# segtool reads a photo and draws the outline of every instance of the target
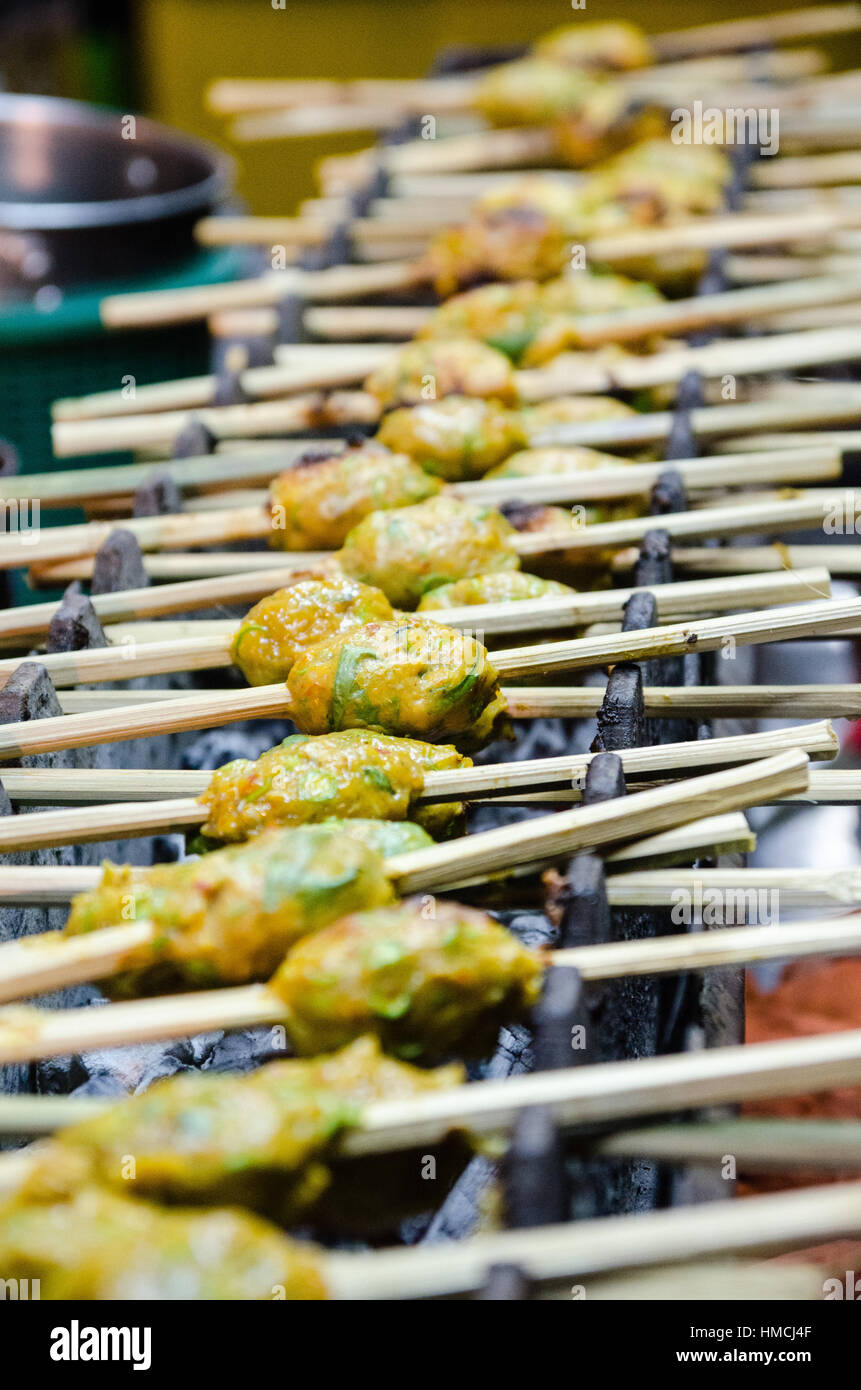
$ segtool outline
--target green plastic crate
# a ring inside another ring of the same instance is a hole
[[[54,459],[50,436],[51,404],[59,398],[121,388],[124,376],[132,375],[138,385],[206,373],[209,369],[209,343],[206,325],[201,323],[138,331],[106,331],[99,322],[99,302],[106,294],[211,283],[233,279],[242,273],[239,253],[231,250],[196,253],[187,263],[163,276],[98,286],[67,294],[56,309],[45,313],[29,305],[0,306],[0,437],[10,440],[19,451],[22,473],[39,472],[100,462],[99,458]],[[100,461],[119,461],[116,454]]]
[[[209,369],[209,336],[204,322],[140,331],[105,331],[99,320],[99,304],[105,294],[230,281],[243,273],[239,252],[229,251],[201,251],[163,276],[94,286],[66,295],[55,310],[43,312],[29,304],[0,307],[0,437],[13,443],[19,454],[22,474],[130,461],[132,454],[115,454],[66,459],[54,458],[51,442],[51,406],[56,399],[121,388],[124,376],[131,375],[139,385],[206,373]],[[30,590],[22,576],[16,573],[12,587],[16,603],[28,603],[59,596],[60,590]],[[84,519],[81,509],[51,510],[49,524],[75,523]]]

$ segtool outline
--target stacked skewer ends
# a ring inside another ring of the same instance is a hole
[[[716,679],[731,660],[679,681],[679,660],[861,631],[861,599],[831,594],[831,573],[858,573],[856,547],[704,544],[809,531],[855,507],[841,467],[853,433],[797,433],[856,419],[859,390],[755,380],[860,358],[861,266],[850,263],[858,204],[823,192],[839,166],[819,153],[755,164],[741,211],[723,212],[731,165],[723,150],[672,141],[666,96],[711,82],[727,101],[741,80],[771,82],[798,149],[823,140],[822,101],[839,111],[855,76],[825,74],[816,48],[739,58],[732,47],[857,28],[857,6],[835,6],[647,40],[629,25],[575,25],[519,63],[429,86],[220,84],[212,102],[241,117],[247,138],[387,124],[378,111],[476,110],[501,128],[374,152],[380,182],[349,238],[365,263],[281,270],[226,286],[106,301],[104,323],[133,327],[208,317],[223,350],[214,375],[56,403],[57,455],[146,451],[146,460],[0,481],[2,499],[85,508],[87,521],[0,537],[0,569],[24,569],[34,585],[94,579],[92,595],[0,610],[1,673],[11,688],[39,663],[56,690],[55,713],[0,725],[9,808],[34,812],[0,819],[0,901],[6,910],[71,907],[64,927],[0,944],[0,1064],[12,1067],[236,1029],[260,1029],[270,1061],[247,1075],[188,1072],[122,1100],[10,1094],[0,1098],[0,1131],[38,1141],[0,1162],[0,1274],[41,1278],[42,1298],[405,1298],[486,1293],[489,1269],[515,1264],[530,1285],[550,1292],[586,1277],[591,1297],[672,1296],[696,1278],[703,1297],[727,1296],[723,1258],[861,1234],[861,1189],[856,1181],[645,1213],[573,1221],[554,1157],[565,1143],[596,1167],[631,1158],[716,1169],[728,1151],[746,1168],[852,1176],[858,1165],[858,1124],[736,1119],[732,1106],[861,1084],[861,1029],[748,1046],[725,1017],[700,1051],[671,1031],[659,1057],[633,1037],[670,975],[701,980],[698,1027],[745,965],[861,952],[858,877],[742,866],[754,842],[744,811],[776,803],[861,801],[855,773],[818,766],[839,752],[831,719],[861,714],[856,685],[765,686]],[[212,769],[69,765],[74,751],[263,719],[283,722],[271,747]],[[439,1211],[478,1153],[501,1164],[509,1224],[442,1246],[397,1247],[404,1221]],[[623,914],[676,906],[678,892],[745,895],[766,885],[815,916],[768,925],[720,920],[712,931],[640,930]],[[326,164],[322,199],[278,227],[222,218],[199,229],[203,241],[326,242],[368,155]],[[54,849],[177,831],[190,838],[178,863],[51,862]],[[750,1259],[732,1266],[738,1296],[821,1297],[821,1277],[804,1263],[767,1270]],[[99,580],[118,529],[138,555],[138,583],[107,593]],[[51,635],[72,601],[104,642],[58,651]],[[541,1160],[555,1175],[544,1204],[518,1205],[518,1171]],[[726,263],[728,288],[692,293],[710,249],[757,252]],[[97,982],[99,1005],[46,1007],[39,996]],[[287,298],[313,343],[272,346]],[[695,410],[672,412],[673,389],[694,369],[706,385]],[[764,335],[689,343],[671,336],[757,324]],[[779,729],[712,732],[701,721],[792,719]],[[534,1072],[509,1076],[512,1048],[530,1024]],[[154,469],[160,473],[161,515],[138,505]],[[550,719],[565,742],[553,755],[532,756]],[[730,1107],[727,1120],[659,1121],[707,1107]],[[343,1236],[393,1247],[349,1256],[335,1248]],[[639,736],[617,731],[621,706],[640,715]],[[184,677],[180,689],[140,689],[140,678]],[[531,910],[540,941],[518,929],[512,909]],[[408,296],[428,284],[446,300],[429,309]],[[409,302],[316,306],[386,293]],[[768,194],[805,188],[789,213]],[[292,1241],[283,1226],[310,1231],[320,1244]],[[187,678],[221,670],[220,687]]]

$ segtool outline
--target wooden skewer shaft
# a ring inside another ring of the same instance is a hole
[[[250,400],[260,400],[360,383],[390,357],[394,349],[389,343],[336,343],[277,347],[274,365],[244,368],[239,377],[242,389]],[[82,397],[58,399],[51,407],[54,421],[77,421],[212,406],[217,400],[217,376],[209,374],[137,386],[133,395],[121,389],[88,394]],[[807,306],[816,300],[800,291],[795,297],[782,285],[768,287],[774,297],[774,312]],[[852,284],[849,280],[844,300],[852,297]],[[824,302],[841,302],[828,300],[828,286],[823,286]]]
[[[588,1297],[601,1282],[592,1277],[614,1270],[632,1270],[691,1261],[697,1271],[711,1266],[715,1256],[752,1252],[774,1254],[856,1235],[861,1227],[861,1183],[844,1183],[734,1201],[711,1202],[694,1208],[689,1207],[480,1236],[459,1243],[375,1252],[372,1256],[330,1255],[326,1272],[335,1297],[367,1301],[467,1296],[482,1288],[491,1268],[512,1264],[538,1285],[566,1292],[574,1278],[585,1285]],[[649,1297],[647,1290],[638,1281],[625,1285],[628,1297]],[[697,1284],[695,1275],[681,1286],[682,1294]],[[741,1280],[745,1265],[736,1265]],[[727,1279],[732,1286],[734,1275],[728,1270]],[[817,1294],[821,1298],[821,1274]]]
[[[592,1154],[605,1157],[647,1157],[657,1161],[720,1166],[725,1154],[731,1152],[742,1167],[774,1171],[800,1165],[811,1168],[835,1168],[844,1172],[861,1162],[861,1122],[824,1120],[736,1119],[622,1129],[600,1137],[589,1146]],[[0,1136],[41,1137],[93,1119],[111,1109],[116,1102],[30,1094],[0,1097]],[[13,1191],[30,1171],[35,1154],[28,1150],[0,1157],[0,1194]],[[366,1108],[374,1125],[374,1104]],[[378,1132],[383,1153],[384,1136]]]
[[[628,633],[591,637],[508,650],[493,654],[497,669],[505,674],[538,674],[544,671],[584,668],[700,650],[718,650],[728,642],[744,645],[813,635],[826,636],[861,618],[861,600],[828,600],[724,618],[715,618]],[[34,753],[119,741],[152,734],[152,702],[106,710],[8,724],[0,730],[0,757],[19,758]],[[286,688],[280,684],[230,692],[202,692],[195,702],[183,696],[160,705],[158,732],[208,727],[245,718],[291,714]],[[150,643],[150,671],[158,671],[163,645],[170,648],[170,661],[174,659],[173,644]],[[73,662],[74,652],[63,672],[67,683],[92,678]],[[210,639],[197,639],[197,649],[205,651]],[[185,669],[194,669],[194,654],[190,655]],[[546,717],[546,706],[541,706],[542,717]],[[523,704],[517,712],[524,718]]]
[[[724,537],[759,531],[784,531],[822,526],[835,508],[842,507],[854,524],[856,493],[851,489],[813,490],[793,498],[703,506],[690,511],[670,513],[662,518],[662,526],[672,537],[695,538],[710,536]],[[177,514],[154,518],[136,518],[123,522],[124,527],[133,531],[142,549],[179,548],[253,536],[270,536],[277,527],[277,518],[273,520],[263,508],[237,509],[225,512]],[[111,522],[33,530],[0,537],[0,569],[24,565],[39,566],[95,553],[113,529]],[[512,546],[522,556],[564,551],[620,548],[640,540],[654,525],[654,517],[644,516],[621,521],[579,525],[574,515],[570,528],[514,535]],[[335,552],[292,552],[310,566]],[[514,479],[508,496],[519,496]]]
[[[813,6],[747,18],[723,20],[656,35],[652,41],[661,60],[670,60],[737,49],[755,48],[763,44],[790,42],[794,39],[855,31],[861,21],[861,8],[856,4],[834,4]]]
[[[526,477],[501,477],[445,485],[443,494],[462,501],[500,506],[513,501],[532,504],[578,503],[648,496],[666,468],[665,464],[625,464],[577,471],[578,460],[571,456],[571,473],[558,472]],[[713,459],[674,461],[673,468],[699,500],[710,501],[713,491],[721,499],[729,488],[739,487],[750,489],[752,484],[806,484],[838,478],[842,471],[842,453],[828,444],[820,449],[782,451],[771,456],[730,452]],[[264,489],[236,489],[231,498],[235,508],[256,505],[264,512],[270,505],[270,494]],[[223,511],[224,496],[210,494],[188,500],[186,510],[213,515]],[[132,509],[127,498],[108,499],[101,509],[121,516]]]
[[[494,665],[503,676],[523,675],[601,665],[622,660],[640,660],[695,651],[719,650],[728,642],[743,645],[782,640],[815,634],[825,636],[861,619],[860,600],[829,599],[825,601],[800,604],[752,613],[706,619],[620,634],[574,639],[569,642],[546,643],[539,647],[512,649],[494,654]]]
[[[153,814],[163,817],[159,829],[197,823],[190,803],[205,792],[211,774],[157,769],[144,773],[134,769],[76,769],[73,774],[62,769],[5,769],[1,781],[12,802],[19,805],[92,806],[106,814],[110,806],[119,817],[118,804],[139,803],[153,807]],[[471,800],[526,803],[553,800],[579,802],[582,776],[578,759],[572,759],[570,784],[566,785],[564,759],[559,769],[551,758],[524,765],[524,769],[541,767],[542,772],[513,779],[519,794],[509,794],[509,785],[504,779],[493,786],[488,782],[470,794],[455,786],[444,793],[431,787],[427,798],[464,794]],[[852,804],[861,801],[861,770],[813,767],[810,771],[809,787],[805,792],[777,799],[781,801],[808,801],[818,804]],[[656,759],[647,766],[639,766],[630,749],[626,771],[634,787],[666,784],[653,778],[657,771],[703,770],[705,760],[689,763],[685,744],[668,744],[666,759]],[[72,833],[71,823],[61,819],[49,824],[47,811],[31,824],[31,836]],[[821,749],[810,751],[810,740],[802,746],[816,759],[834,747],[823,740]],[[776,738],[774,745],[756,745],[763,754],[774,748],[791,746],[785,739]],[[729,765],[734,759],[719,749],[717,755],[721,765]],[[70,843],[84,838],[79,827]],[[760,736],[742,735],[719,743]],[[125,833],[132,834],[136,825],[124,826]],[[541,777],[552,785],[540,787]],[[668,765],[663,769],[655,764],[663,761]],[[175,805],[177,819],[170,818]]]
[[[755,840],[742,813],[736,812],[702,818],[602,853],[608,865],[618,871],[634,865],[638,868],[690,862],[706,852],[715,855],[733,852],[745,853],[755,849]],[[53,866],[47,871],[43,866],[4,866],[0,867],[0,905],[30,905],[57,906],[67,904],[76,894],[89,891],[99,885],[102,873],[101,867]],[[466,885],[465,879],[457,885],[458,889]]]
[[[219,79],[206,92],[208,110],[223,116],[257,112],[270,115],[311,110],[314,114],[328,108],[362,116],[369,108],[373,114],[393,115],[401,122],[406,116],[469,110],[474,103],[478,78],[471,72],[442,77],[402,79]],[[747,53],[737,56],[708,54],[614,74],[614,81],[629,87],[651,91],[671,84],[674,91],[680,81],[720,80],[792,78],[820,72],[822,65],[819,50],[795,50],[788,52]]]
[[[761,451],[755,443],[737,457],[719,455],[672,461],[690,489],[730,487],[772,482],[810,482],[840,477],[841,451],[837,444],[811,437],[788,458],[780,440],[772,451]],[[666,465],[627,463],[621,460],[595,469],[541,477],[488,479],[447,485],[445,492],[465,500],[510,500],[514,486],[526,500],[577,501],[639,495],[649,491]],[[190,507],[214,509],[225,493],[242,489],[240,496],[251,499],[245,484],[268,482],[289,465],[291,456],[300,453],[297,440],[290,455],[272,454],[212,455],[201,459],[167,461],[156,470],[171,477],[180,489],[191,494]],[[129,510],[135,477],[148,472],[137,465],[0,479],[0,500],[28,502],[37,497],[41,507],[66,506],[79,502],[114,503]],[[264,508],[268,496],[255,494],[254,499]],[[332,453],[340,451],[340,443],[333,444]],[[572,466],[578,461],[572,452]]]
[[[708,575],[732,574],[740,570],[754,572],[780,572],[799,566],[822,563],[826,555],[832,576],[854,577],[861,575],[861,544],[819,545],[788,545],[777,543],[769,545],[712,548],[698,547],[681,547],[673,549],[673,566],[684,573]],[[619,568],[624,569],[634,556],[621,552],[616,558]]]
[[[841,490],[823,489],[790,498],[709,506],[661,515],[661,527],[674,539],[727,538],[757,531],[767,533],[824,528],[827,518],[842,509],[847,530],[855,524],[856,495],[852,489]],[[630,546],[641,541],[648,530],[654,529],[654,517],[636,517],[618,521],[602,522],[543,532],[519,533],[513,544],[522,557],[556,551],[582,551],[585,555],[592,551]]]
[[[5,1063],[32,1061],[45,1057],[174,1036],[191,1036],[211,1029],[269,1025],[284,1022],[284,1004],[262,984],[108,1006],[105,1010],[40,1011],[10,1009],[0,1016],[0,1058]],[[555,952],[548,957],[548,968],[574,967],[586,981],[596,983],[627,977],[679,973],[766,961],[849,955],[861,952],[861,917],[857,916],[759,927],[734,927],[699,933],[589,946]],[[113,973],[128,956],[128,950],[145,944],[147,923],[132,927],[108,928],[79,940],[86,943],[64,983],[92,978],[87,969]],[[53,989],[60,978],[56,967],[52,978],[45,964],[40,972],[37,958],[33,975],[34,988]],[[60,954],[69,941],[29,938],[40,946],[45,961]],[[35,992],[30,981],[22,977],[22,992]],[[97,952],[98,939],[103,937],[101,957]],[[30,957],[38,957],[39,951],[31,949]]]
[[[585,503],[596,500],[647,496],[664,469],[657,465],[624,465],[585,472],[519,478],[515,477],[452,485],[445,489],[448,495],[466,501],[498,506],[513,500],[530,503]],[[143,550],[164,546],[169,549],[236,539],[276,539],[280,523],[277,510],[270,510],[268,493],[243,494],[244,505],[215,507],[207,500],[185,513],[173,513],[160,517],[122,518],[123,527],[133,532]],[[841,455],[833,446],[764,456],[744,455],[683,462],[678,471],[692,490],[774,483],[809,482],[837,478],[841,470]],[[115,522],[93,522],[46,528],[24,528],[0,540],[0,566],[27,564],[38,565],[95,553],[113,529]],[[285,552],[285,568],[315,564],[325,552]]]
[[[623,620],[625,606],[637,589],[629,588],[548,597],[524,601],[462,606],[428,613],[427,618],[451,629],[490,636],[565,628]],[[676,619],[827,597],[831,594],[829,571],[820,568],[760,574],[755,576],[673,583],[647,590],[655,595],[659,618]],[[133,651],[153,642],[177,641],[178,661],[181,657],[180,644],[190,638],[222,638],[223,645],[213,642],[213,665],[230,664],[230,645],[238,626],[234,619],[184,619],[177,622],[137,622],[108,624],[104,630],[111,646],[124,645],[124,661],[134,663]],[[113,659],[108,649],[103,649],[102,663],[110,665]],[[92,673],[96,678],[101,664],[94,658]],[[0,642],[6,637],[0,613]],[[125,664],[124,671],[130,673],[133,667]]]
[[[816,276],[690,298],[606,314],[580,315],[572,318],[580,345],[587,348],[615,342],[633,342],[653,335],[678,333],[708,326],[751,322],[788,312],[825,308],[861,299],[861,274],[835,276]],[[274,366],[247,368],[241,375],[241,386],[251,400],[359,383],[394,351],[388,344],[340,343],[279,350],[281,359]],[[51,413],[55,422],[69,422],[211,406],[215,403],[217,379],[211,375],[140,386],[132,397],[122,391],[108,391],[55,402]],[[392,314],[388,309],[377,310],[382,326]],[[218,218],[219,237],[225,237],[225,219]],[[366,322],[373,310],[361,309]],[[316,325],[330,321],[318,314]]]
[[[560,354],[548,366],[517,372],[517,387],[525,403],[571,394],[603,394],[619,390],[636,390],[678,383],[688,371],[697,370],[706,378],[755,375],[840,361],[853,361],[861,356],[861,327],[848,326],[774,334],[765,339],[717,341],[701,346],[682,346],[640,356],[584,362],[582,354]],[[58,457],[131,449],[169,447],[190,419],[188,411],[172,410],[99,419],[57,421],[52,428],[53,450]],[[322,423],[330,414],[324,402],[294,397],[239,406],[207,407],[199,412],[202,422],[220,438],[284,433]],[[370,423],[379,417],[379,402],[365,392],[353,392],[341,411],[344,423]]]
[[[712,717],[791,718],[840,718],[853,719],[861,717],[861,685],[762,686],[644,687],[644,712],[666,718]],[[543,706],[561,718],[594,718],[603,700],[604,687],[590,686],[506,687],[505,694],[509,711],[513,717],[537,715]],[[197,690],[154,689],[149,691],[131,690],[59,690],[58,699],[64,714],[74,714],[144,703],[156,704],[179,697],[196,698]],[[91,798],[82,790],[80,799],[105,800],[108,791]],[[8,791],[9,773],[3,771],[2,780]],[[47,794],[43,799],[52,802],[59,799]],[[161,770],[149,775],[162,776]]]
[[[26,769],[4,775],[3,782],[11,798],[17,788],[34,788],[37,796],[54,800],[71,795],[73,805],[85,800],[90,804],[85,820],[71,810],[52,810],[27,818],[8,817],[0,821],[0,850],[25,849],[99,841],[118,835],[133,836],[203,825],[209,812],[196,798],[204,793],[210,779],[206,773],[130,773],[124,778],[76,769],[73,776]],[[791,749],[802,749],[810,758],[832,758],[839,748],[829,720],[788,729],[620,751],[623,767],[627,776],[648,777],[667,770],[686,774],[776,754]],[[421,800],[483,798],[562,787],[580,793],[593,754],[568,756],[492,764],[427,774]],[[137,795],[137,799],[92,805],[87,788],[124,785],[126,797]],[[184,793],[166,800],[152,798],[167,788]]]
[[[760,761],[582,809],[561,812],[529,823],[487,831],[388,860],[388,870],[399,893],[434,891],[453,880],[510,869],[515,864],[551,862],[563,855],[631,840],[685,823],[690,818],[741,809],[762,796],[805,790],[809,777],[807,756],[797,748]],[[0,998],[18,998],[79,980],[97,979],[117,972],[128,952],[142,947],[158,929],[148,923],[142,922],[70,939],[30,937],[0,947]],[[16,1060],[15,1049],[57,1045],[58,1034],[46,1039],[43,1019],[34,1033],[31,1020],[20,1034],[11,1019],[5,1040],[0,1025],[0,1062]],[[272,1002],[269,994],[240,991],[240,1005],[252,997],[271,1014]],[[59,1051],[67,1051],[64,1036]]]
[[[323,271],[274,270],[260,277],[209,286],[128,293],[105,297],[101,304],[101,319],[106,328],[127,329],[195,321],[218,311],[276,305],[287,293],[296,292],[309,300],[354,299],[387,290],[394,291],[410,288],[429,279],[422,262],[392,262],[366,266],[339,266]],[[838,231],[861,226],[861,214],[856,208],[834,206],[765,214],[745,213],[697,218],[671,225],[610,234],[583,240],[588,257],[595,262],[623,263],[639,257],[718,247],[739,249],[803,241],[828,240]],[[401,146],[396,162],[401,172],[428,162],[427,142],[419,142],[413,151]],[[517,131],[516,146],[524,152],[533,148],[552,153],[552,143],[542,131]],[[512,132],[482,132],[481,147],[486,155],[494,140],[501,146],[504,157],[508,159]],[[447,152],[444,143],[429,152],[436,164]]]
[[[57,687],[90,681],[131,679],[136,676],[231,665],[232,627],[226,621],[223,628],[206,628],[200,637],[184,630],[181,638],[151,639],[157,628],[145,629],[147,640],[140,640],[133,630],[116,629],[116,645],[84,652],[46,654],[41,660]],[[675,618],[761,606],[771,611],[771,604],[826,596],[830,593],[829,575],[822,568],[756,576],[655,586],[654,591],[660,618]],[[537,627],[565,627],[618,619],[635,588],[504,603],[465,606],[426,615],[446,628],[485,634],[519,632]],[[29,618],[13,616],[9,619],[9,637],[28,631]],[[26,658],[0,659],[0,675],[10,676]],[[801,516],[817,510],[818,502],[801,500]],[[0,639],[8,634],[0,619]],[[756,509],[761,512],[769,510],[768,503]],[[551,533],[551,550],[558,534]]]
[[[794,427],[855,421],[861,408],[861,387],[844,384],[839,392],[826,395],[797,383],[793,397],[779,402],[767,399],[700,407],[692,412],[692,423],[699,438],[727,437],[753,430],[783,430]],[[622,448],[661,442],[667,438],[674,418],[670,411],[621,418],[550,427],[532,436],[532,447],[583,445],[599,448]],[[0,497],[28,499],[45,493],[50,505],[58,487],[66,488],[68,479],[92,496],[109,496],[113,481],[105,491],[105,476],[112,478],[121,492],[132,491],[144,479],[124,467],[116,469],[94,468],[71,474],[27,475],[23,481],[0,479]],[[224,464],[210,459],[174,460],[165,465],[178,485],[194,491],[195,477],[202,470],[217,483],[225,475],[218,470],[222,469],[235,479],[237,467],[246,469],[241,479],[264,481],[290,460],[286,454],[282,464],[280,451],[305,447],[302,441],[281,441],[271,452],[245,453],[235,460],[223,455]],[[746,448],[759,447],[754,439]],[[804,441],[816,447],[817,439]]]
[[[861,871],[851,867],[828,871],[776,868],[744,868],[726,866],[710,869],[677,867],[672,870],[646,870],[607,874],[606,885],[610,907],[677,908],[704,918],[707,926],[735,926],[751,918],[765,926],[773,925],[784,911],[805,908],[837,907],[845,911],[861,903]],[[72,894],[94,888],[101,879],[100,868],[68,868],[60,866],[51,871],[52,902],[67,901]],[[24,867],[23,877],[20,867],[0,870],[0,894],[4,903],[12,900],[10,894],[19,893],[18,901],[34,902],[45,875]],[[605,960],[611,964],[617,958],[611,953]],[[593,957],[587,956],[586,972]],[[770,920],[764,924],[760,921],[764,915]],[[573,955],[568,963],[577,963]]]
[[[193,611],[197,608],[258,599],[292,583],[303,571],[294,569],[289,560],[286,567],[92,596],[91,603],[102,622],[113,623]],[[811,569],[752,575],[749,584],[744,576],[658,585],[653,588],[660,617],[679,617],[700,612],[715,612],[734,607],[768,606],[803,596],[827,597],[831,591],[828,569],[820,566]],[[528,600],[522,616],[508,604],[488,604],[449,610],[444,613],[445,625],[489,632],[525,631],[540,626],[561,627],[622,618],[624,605],[636,591],[635,587],[574,595],[560,603],[558,598]],[[50,602],[0,610],[0,640],[14,641],[46,631],[60,604]]]

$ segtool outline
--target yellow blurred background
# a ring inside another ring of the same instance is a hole
[[[270,141],[236,147],[226,137],[226,121],[205,111],[205,92],[212,81],[221,77],[372,77],[425,75],[439,50],[458,44],[496,45],[528,42],[544,31],[577,20],[627,18],[654,32],[745,15],[794,8],[788,0],[747,4],[739,0],[719,9],[705,0],[621,0],[586,0],[586,10],[575,10],[563,0],[406,0],[401,4],[379,0],[284,0],[284,8],[274,8],[270,0],[144,0],[137,10],[139,33],[136,53],[143,107],[160,119],[218,142],[236,155],[240,170],[240,191],[257,214],[290,213],[298,201],[314,194],[313,165],[321,156],[371,144],[369,135]],[[823,43],[840,67],[859,63],[857,34]]]

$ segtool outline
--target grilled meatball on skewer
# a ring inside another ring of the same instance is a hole
[[[542,177],[526,177],[487,194],[475,204],[469,221],[436,234],[427,253],[426,266],[438,293],[443,296],[484,280],[548,280],[570,267],[572,247],[612,232],[677,222],[698,214],[716,212],[721,206],[729,165],[718,166],[714,150],[691,147],[676,167],[667,167],[668,155],[658,154],[652,141],[646,141],[641,165],[629,150],[621,165],[611,162],[574,187]],[[654,258],[625,267],[630,274],[659,283],[688,279],[704,264],[700,253],[683,257]],[[677,147],[658,140],[671,152]]]
[[[231,850],[200,861],[200,869],[222,858],[208,902],[199,892],[196,911],[165,899],[159,937],[128,952],[120,973],[111,979],[111,994],[123,997],[159,992],[166,984],[223,985],[271,977],[267,987],[295,1052],[304,1057],[335,1050],[365,1034],[377,1036],[387,1051],[407,1060],[432,1060],[459,1051],[480,1055],[492,1041],[502,1022],[522,1017],[538,999],[545,960],[484,912],[441,898],[415,897],[395,904],[382,859],[353,840],[343,883],[333,883],[336,838],[313,827],[291,833],[312,845],[319,876],[307,874],[293,847],[287,864],[268,853],[266,870],[254,880],[243,863],[242,882],[231,885],[227,876]],[[69,936],[108,925],[84,909],[70,918]],[[267,849],[261,838],[251,845],[252,858],[263,859]],[[264,897],[267,879],[276,881],[269,899]],[[152,888],[149,904],[155,917],[157,892]],[[342,909],[352,896],[354,911],[345,916]]]
[[[5,1276],[39,1280],[41,1299],[102,1301],[209,1300],[318,1300],[328,1298],[320,1252],[288,1239],[273,1225],[246,1212],[224,1208],[168,1211],[148,1202],[132,1200],[96,1187],[85,1187],[68,1201],[20,1195],[0,1205],[0,1260]]]
[[[637,414],[631,407],[610,397],[560,397],[531,406],[510,409],[497,402],[469,396],[452,395],[433,401],[422,401],[411,407],[394,407],[384,416],[376,440],[394,451],[408,454],[428,472],[452,482],[464,481],[483,476],[514,453],[528,447],[532,436],[555,424],[580,423],[592,420],[630,417]],[[609,458],[617,467],[626,461],[615,456],[597,455],[609,464]]]
[[[414,804],[423,787],[426,773],[471,765],[471,760],[458,753],[452,745],[439,745],[374,733],[363,729],[351,729],[314,738],[295,734],[254,760],[238,759],[214,771],[209,786],[200,798],[208,813],[201,834],[216,842],[240,842],[274,826],[283,827],[344,817],[372,822],[413,820],[442,838],[451,834],[459,824],[462,808],[460,804],[419,807]]]
[[[394,896],[381,853],[362,838],[362,827],[335,822],[333,826],[310,825],[288,830],[271,830],[242,845],[235,845],[204,857],[140,870],[127,865],[106,865],[101,886],[74,899],[63,935],[72,937],[130,921],[151,924],[153,929],[145,944],[124,959],[112,988],[115,994],[157,993],[165,988],[197,988],[266,978],[298,937],[358,908],[390,902]],[[372,835],[377,827],[365,822]]]
[[[487,284],[453,296],[433,312],[416,336],[420,339],[474,338],[498,349],[520,367],[541,366],[562,351],[579,345],[578,324],[583,317],[662,303],[663,297],[653,285],[609,273],[597,274],[585,269],[543,282],[530,279]]]
[[[144,1092],[109,1106],[94,1118],[71,1125],[37,1150],[20,1194],[27,1201],[69,1196],[86,1185],[125,1195],[128,1191],[126,1156],[135,1155],[134,1196],[170,1204],[207,1205],[218,1203],[242,1206],[288,1224],[320,1211],[321,1197],[328,1208],[343,1205],[333,1151],[340,1136],[361,1123],[364,1107],[375,1101],[405,1099],[463,1084],[466,1070],[457,1063],[426,1071],[385,1056],[375,1036],[358,1039],[338,1052],[317,1058],[274,1061],[249,1075],[187,1074],[160,1081]],[[406,1196],[403,1169],[398,1194],[385,1182],[386,1200],[391,1209],[388,1226],[405,1216],[405,1203],[394,1198]],[[351,1164],[350,1181],[381,1176],[380,1165],[393,1166],[384,1159],[369,1162],[370,1173],[361,1173]],[[374,1207],[366,1181],[361,1181],[367,1207]],[[465,1156],[467,1145],[453,1145]]]

